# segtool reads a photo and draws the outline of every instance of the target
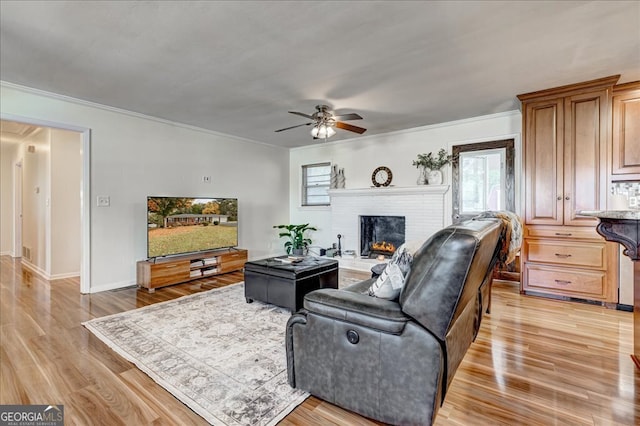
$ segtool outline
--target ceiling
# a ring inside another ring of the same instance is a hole
[[[291,110],[312,114],[315,104],[326,103],[339,113],[356,112],[365,119],[350,123],[369,129],[362,136],[342,130],[330,140],[350,139],[517,109],[517,94],[618,74],[621,82],[640,80],[640,2],[502,1],[374,1],[203,1],[195,2],[173,1],[0,1],[0,80],[14,83],[264,143],[290,148],[324,142],[312,139],[306,126],[278,133],[274,130],[307,122],[306,118],[286,113]]]
[[[4,120],[0,120],[0,141],[17,144],[24,142],[30,137],[37,133],[41,128],[39,127],[24,123]]]

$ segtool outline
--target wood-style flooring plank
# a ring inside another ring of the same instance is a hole
[[[19,371],[11,358],[6,352],[4,347],[0,347],[0,376],[0,403],[8,403],[3,401],[14,401],[13,404],[31,404],[30,399],[27,391],[22,384],[18,371]]]
[[[167,391],[161,392],[157,390],[158,385],[144,373],[136,368],[134,368],[120,374],[121,379],[134,391],[145,398],[145,404],[153,410],[157,414],[153,424],[164,424],[164,419],[171,418],[178,421],[179,425],[188,426],[190,425],[197,426],[209,424],[204,419],[198,416],[193,417],[193,412]]]
[[[628,357],[632,350],[632,314],[592,305],[520,295],[517,287],[511,283],[496,281],[493,287],[492,312],[484,317],[479,334],[462,361],[435,422],[436,426],[489,425],[640,425],[640,373]],[[88,295],[80,295],[78,279],[48,281],[21,266],[19,261],[2,255],[0,264],[0,404],[64,404],[66,425],[102,424],[205,425],[205,421],[139,370],[110,349],[80,324],[84,321],[243,281],[243,273],[237,272],[159,289],[152,293],[132,287]],[[279,423],[284,426],[371,426],[382,425],[311,396]],[[369,277],[367,273],[340,270],[341,284]]]

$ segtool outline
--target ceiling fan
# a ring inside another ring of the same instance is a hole
[[[360,115],[354,113],[335,115],[328,105],[316,105],[316,111],[311,115],[295,111],[289,111],[289,113],[304,117],[313,121],[277,130],[274,132],[279,132],[299,127],[313,125],[311,133],[314,139],[326,139],[336,134],[334,127],[360,134],[364,133],[367,129],[342,122],[345,121],[363,119]]]

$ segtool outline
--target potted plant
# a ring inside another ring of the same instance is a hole
[[[295,225],[292,224],[288,225],[274,225],[273,228],[280,229],[284,229],[287,230],[279,233],[279,237],[285,237],[290,239],[284,243],[285,250],[287,251],[287,254],[302,255],[304,254],[304,249],[312,243],[311,239],[304,236],[306,231],[317,231],[317,228],[305,224]]]
[[[448,152],[444,149],[440,149],[437,154],[437,158],[431,151],[427,154],[418,154],[417,159],[413,161],[413,165],[422,170],[418,181],[419,184],[442,184],[442,175],[441,168],[449,164],[453,161],[454,156],[446,153]]]

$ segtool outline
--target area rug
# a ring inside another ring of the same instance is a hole
[[[116,352],[134,364],[177,398],[213,425],[274,425],[308,397],[307,393],[291,388],[287,382],[285,343],[284,339],[286,323],[291,314],[288,310],[259,302],[245,303],[243,282],[230,286],[195,294],[130,311],[88,321],[82,324]]]

